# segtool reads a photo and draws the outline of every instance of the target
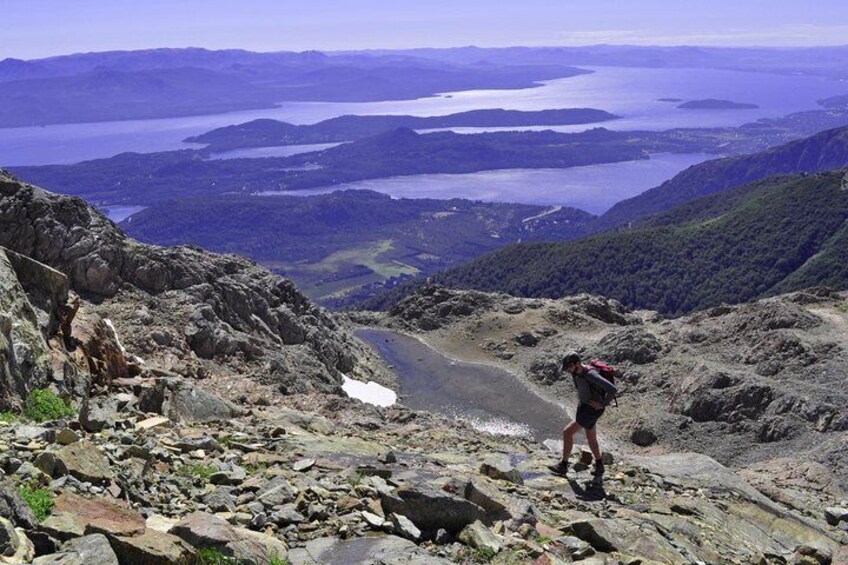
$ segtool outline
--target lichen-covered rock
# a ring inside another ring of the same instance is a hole
[[[574,310],[595,319],[605,323],[619,325],[631,325],[641,323],[641,320],[628,308],[619,302],[615,300],[595,295],[586,294],[584,293],[561,298],[560,302],[567,304]]]
[[[69,540],[63,544],[59,552],[37,558],[33,561],[33,565],[117,565],[121,563],[105,535],[97,533]]]
[[[662,349],[660,342],[653,334],[640,326],[608,334],[601,339],[597,346],[600,357],[611,362],[616,363],[627,361],[637,364],[651,363],[657,359]]]
[[[195,550],[181,539],[173,535],[148,528],[144,533],[134,536],[109,536],[109,540],[121,563],[128,563],[150,565],[168,565],[176,563],[186,563],[191,562],[195,554]]]
[[[449,324],[457,319],[466,317],[486,310],[494,305],[494,299],[492,295],[485,293],[473,291],[461,291],[449,289],[435,285],[425,285],[415,293],[405,298],[390,309],[389,315],[398,320],[407,327],[428,331],[434,330]]]
[[[498,553],[502,549],[502,544],[498,537],[494,534],[483,524],[479,520],[465,527],[458,535],[458,539],[464,543],[476,549],[483,549],[488,550],[494,554]]]
[[[59,476],[69,474],[80,480],[96,483],[102,483],[111,480],[114,476],[108,459],[94,444],[87,440],[83,440],[63,447],[55,453],[55,474]]]
[[[50,352],[35,309],[30,302],[5,251],[0,247],[0,410],[19,407],[29,391],[45,384],[51,372]]]
[[[549,385],[561,379],[563,375],[561,357],[554,355],[546,355],[535,358],[527,369],[527,373],[530,378],[545,385]]]

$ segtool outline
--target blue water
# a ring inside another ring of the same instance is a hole
[[[532,436],[539,441],[560,437],[562,428],[570,420],[567,410],[555,403],[538,396],[510,373],[502,369],[484,364],[474,364],[451,360],[415,339],[393,331],[370,328],[357,330],[356,335],[371,346],[393,370],[398,377],[399,401],[412,409],[432,411],[470,422],[477,430],[500,434]]]
[[[658,185],[688,167],[716,156],[706,154],[654,154],[651,159],[559,169],[513,169],[465,174],[430,174],[370,180],[305,191],[265,192],[264,196],[287,195],[304,196],[331,192],[344,189],[365,189],[385,193],[397,198],[433,198],[438,199],[463,198],[493,202],[510,202],[541,205],[557,205],[574,207],[596,214],[601,214],[621,200],[632,197]]]
[[[500,108],[526,110],[578,107],[593,107],[621,115],[624,119],[602,123],[603,127],[614,129],[665,129],[675,127],[709,127],[738,125],[764,117],[775,117],[816,107],[815,100],[848,92],[848,84],[817,77],[703,69],[654,69],[597,67],[594,73],[550,81],[537,88],[514,90],[476,90],[414,100],[359,103],[311,102],[287,102],[274,109],[242,111],[207,116],[18,128],[0,128],[0,166],[64,163],[111,156],[125,151],[148,152],[194,147],[180,140],[215,128],[259,118],[272,118],[300,124],[310,123],[345,114],[387,114],[438,115],[483,108]],[[674,103],[658,102],[657,98],[679,98],[684,100],[713,98],[758,104],[759,109],[727,111],[717,110],[679,110]],[[551,128],[562,131],[580,131],[593,126],[582,125]]]
[[[119,223],[132,215],[145,209],[146,209],[146,206],[120,205],[111,205],[109,206],[104,206],[100,207],[101,211],[106,214],[109,219],[116,223]]]
[[[212,153],[209,159],[218,160],[224,159],[247,158],[284,157],[309,152],[319,151],[340,145],[342,143],[326,143],[322,144],[294,145],[250,148],[237,149],[218,153]]]

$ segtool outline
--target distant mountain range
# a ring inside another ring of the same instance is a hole
[[[532,87],[542,81],[592,72],[577,66],[606,66],[704,68],[813,75],[839,79],[848,77],[848,46],[803,49],[592,46],[582,47],[415,49],[411,50],[322,53],[317,51],[260,53],[240,50],[158,49],[75,54],[28,61],[9,58],[0,61],[0,127],[9,127],[199,115],[271,107],[282,101],[370,101],[420,98],[440,93],[477,89],[511,89]]]
[[[848,46],[801,48],[725,47],[673,46],[594,45],[571,47],[514,47],[492,48],[469,47],[451,48],[426,48],[395,51],[373,50],[367,52],[377,55],[402,55],[460,64],[479,64],[495,62],[499,64],[549,64],[553,62],[569,65],[634,67],[655,68],[707,68],[733,70],[815,75],[833,78],[848,78]]]
[[[246,109],[269,108],[282,101],[365,101],[409,99],[431,96],[437,93],[475,89],[507,89],[532,87],[540,81],[585,74],[590,71],[559,65],[469,65],[395,56],[340,55],[331,57],[317,52],[291,53],[258,53],[236,50],[211,51],[202,49],[154,49],[150,50],[80,54],[29,61],[6,59],[0,62],[0,127],[33,126],[37,125],[201,115]]]

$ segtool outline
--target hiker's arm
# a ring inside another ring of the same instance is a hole
[[[602,377],[595,372],[590,370],[585,373],[585,377],[590,384],[602,390],[606,393],[606,401],[608,402],[612,400],[617,393],[617,387],[612,383]]]

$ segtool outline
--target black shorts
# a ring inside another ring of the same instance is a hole
[[[592,408],[589,404],[580,403],[578,406],[575,419],[578,424],[585,429],[590,429],[594,428],[598,420],[604,412],[604,409],[599,410]]]

